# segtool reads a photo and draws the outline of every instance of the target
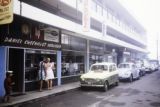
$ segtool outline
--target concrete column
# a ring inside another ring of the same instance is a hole
[[[61,85],[61,51],[57,51],[57,74],[58,82],[57,80],[58,83],[56,84]]]
[[[85,63],[86,67],[85,72],[89,71],[89,56],[90,58],[89,53],[89,40],[87,40],[87,48],[86,59],[85,57],[86,61],[86,65]]]
[[[6,69],[6,62],[7,48],[5,47],[0,47],[0,88],[1,86],[0,91],[0,97],[4,96],[5,92],[4,89],[4,85],[3,85],[5,77]]]

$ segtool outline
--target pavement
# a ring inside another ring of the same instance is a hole
[[[75,82],[71,83],[65,84],[64,85],[52,87],[54,88],[51,90],[43,90],[42,92],[38,91],[31,91],[27,92],[23,95],[11,97],[11,102],[7,103],[0,103],[0,107],[18,107],[18,106],[28,102],[31,102],[37,100],[35,101],[42,99],[42,98],[46,98],[50,96],[54,96],[65,93],[72,90],[79,88],[80,87],[79,83],[80,84],[79,82]]]

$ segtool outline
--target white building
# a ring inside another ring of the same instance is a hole
[[[21,92],[35,89],[34,85],[37,80],[37,70],[36,66],[40,60],[40,57],[50,57],[55,63],[57,67],[55,74],[56,78],[54,83],[57,85],[63,84],[68,82],[77,81],[81,73],[87,72],[91,64],[97,62],[106,61],[118,63],[125,61],[130,61],[139,60],[145,58],[147,53],[146,46],[146,32],[143,26],[116,0],[14,0],[14,20],[12,24],[1,26],[3,29],[2,34],[6,35],[7,39],[12,39],[6,43],[6,38],[1,41],[4,46],[1,47],[2,53],[9,55],[5,57],[10,60],[5,62],[7,70],[14,70],[21,73],[15,74],[18,79],[16,79],[17,85],[21,85],[21,88],[17,88],[15,84],[15,90]],[[18,69],[13,67],[13,59],[19,57],[19,62],[24,62],[17,66],[22,66]],[[69,71],[70,63],[72,63],[73,71]],[[8,34],[5,33],[5,30],[8,31]],[[11,38],[7,35],[12,35]]]

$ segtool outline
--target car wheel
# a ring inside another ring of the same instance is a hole
[[[81,86],[81,90],[85,90],[85,87],[83,86]]]
[[[142,77],[143,75],[142,71],[139,72],[139,77]]]
[[[132,73],[129,78],[129,82],[133,82],[133,78]]]
[[[108,90],[108,85],[109,87],[107,80],[104,84],[103,89],[104,92]]]

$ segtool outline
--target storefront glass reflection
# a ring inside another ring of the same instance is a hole
[[[64,76],[75,75],[84,73],[84,54],[79,52],[68,51],[64,51],[63,53],[62,51],[62,76]]]
[[[85,69],[85,58],[87,45],[85,44],[87,43],[85,39],[80,38],[68,35],[69,34],[62,34],[62,40],[61,38],[62,46],[62,76],[66,76],[77,75],[84,73]]]
[[[39,51],[29,50],[26,52],[25,59],[25,82],[30,82],[38,80],[39,63],[39,62],[43,60],[44,56],[46,58],[48,58],[46,57],[51,58],[51,62],[54,62],[56,67],[56,53],[52,52],[48,52],[44,51],[45,52]],[[56,77],[56,70],[55,68],[54,74]]]

